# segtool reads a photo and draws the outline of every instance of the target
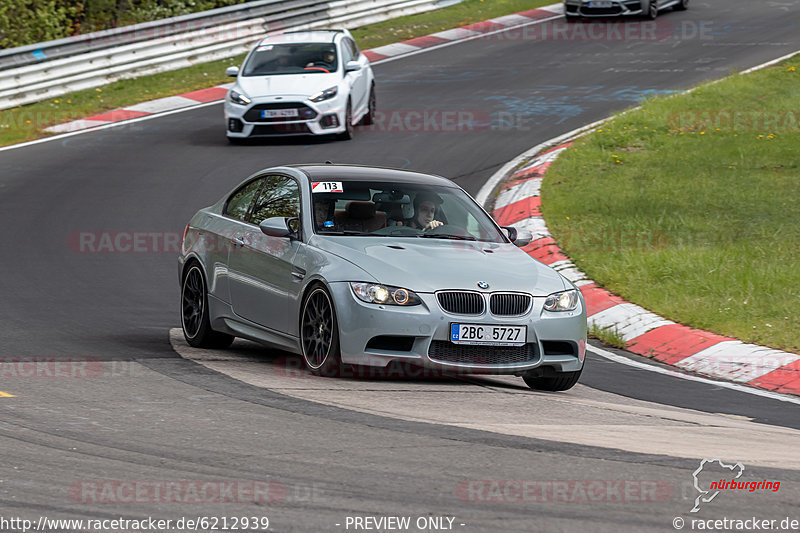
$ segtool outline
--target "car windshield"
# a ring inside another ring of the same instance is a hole
[[[312,208],[315,232],[321,235],[344,236],[373,236],[407,238],[421,238],[491,242],[507,242],[490,217],[460,188],[453,187],[403,183],[364,181],[340,181],[332,177],[330,181],[320,182],[312,181]]]
[[[338,62],[335,45],[331,43],[290,43],[290,44],[259,45],[248,58],[243,71],[243,76],[260,76],[267,75],[329,73],[337,70]]]

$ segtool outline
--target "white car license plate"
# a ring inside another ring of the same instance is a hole
[[[299,116],[298,109],[276,109],[272,110],[261,110],[261,118],[295,118]]]
[[[595,8],[610,8],[613,6],[613,2],[609,0],[593,0],[588,3],[588,7]]]
[[[484,324],[465,324],[451,323],[451,332],[450,339],[452,343],[459,344],[474,344],[504,346],[519,346],[526,344],[527,326],[494,325]]]

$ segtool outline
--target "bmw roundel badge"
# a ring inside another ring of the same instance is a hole
[[[483,281],[481,281],[477,283],[478,287],[482,289],[487,289],[489,288],[489,284]]]

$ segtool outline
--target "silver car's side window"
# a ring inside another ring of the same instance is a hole
[[[246,184],[241,187],[231,195],[226,204],[224,211],[225,215],[241,221],[247,221],[247,216],[254,199],[264,182],[263,177],[252,181]]]
[[[298,182],[286,176],[275,175],[266,177],[265,185],[257,199],[250,218],[250,222],[257,225],[262,221],[271,217],[300,217],[300,194]]]

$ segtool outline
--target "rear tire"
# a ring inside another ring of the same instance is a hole
[[[522,376],[526,384],[532,389],[552,392],[565,391],[572,388],[578,381],[582,372],[582,370],[571,372],[562,372],[558,373],[554,376],[543,377],[541,376],[537,377],[526,375]]]
[[[199,264],[193,262],[184,275],[182,284],[181,297],[181,322],[184,336],[189,345],[200,348],[225,348],[231,345],[234,339],[231,335],[211,330],[209,315],[208,296],[205,279]]]
[[[300,331],[302,354],[306,366],[311,373],[321,376],[332,377],[340,375],[342,365],[340,355],[338,324],[332,298],[326,289],[320,284],[311,289],[304,299],[300,319]]]

